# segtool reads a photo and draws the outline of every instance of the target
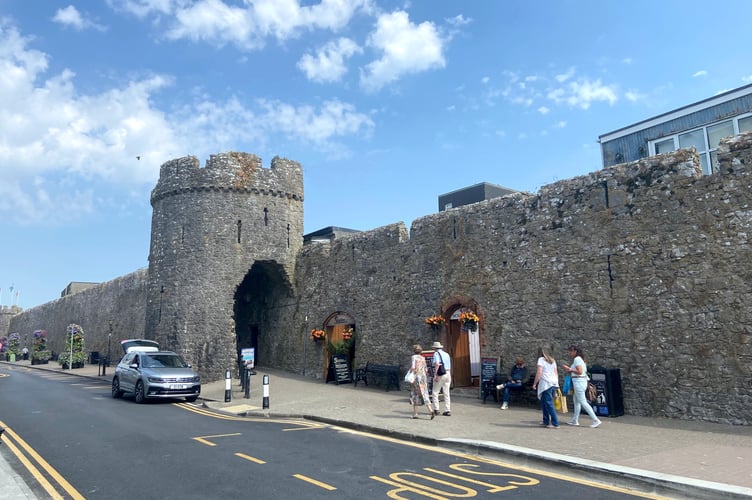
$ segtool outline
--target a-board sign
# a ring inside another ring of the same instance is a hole
[[[495,378],[496,372],[497,362],[497,358],[487,357],[481,357],[481,382],[480,384],[481,396],[482,399],[483,395],[482,391],[486,381],[493,383]]]
[[[351,373],[349,363],[346,355],[333,355],[330,357],[329,370],[327,376],[327,383],[333,381],[338,385],[342,383],[351,383],[352,381]]]
[[[427,370],[427,378],[428,394],[431,395],[433,391],[433,386],[434,370],[433,359],[434,351],[423,351],[422,354],[425,359]]]
[[[243,363],[247,369],[251,369],[255,368],[255,348],[241,348],[241,358]]]

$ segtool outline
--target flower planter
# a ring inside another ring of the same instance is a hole
[[[83,368],[84,366],[84,362],[74,362],[72,368],[74,369]],[[62,369],[70,369],[69,366],[70,365],[66,362],[63,362],[61,366],[62,366]]]

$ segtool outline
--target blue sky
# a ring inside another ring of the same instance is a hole
[[[151,213],[149,196],[165,160],[194,154],[203,164],[209,155],[229,150],[256,153],[267,167],[275,155],[301,162],[305,178],[305,232],[331,225],[366,230],[403,220],[408,227],[414,219],[437,211],[438,195],[484,181],[535,193],[543,185],[601,169],[598,135],[752,82],[752,52],[745,48],[752,1],[528,1],[228,0],[0,0],[0,303],[28,308],[55,299],[70,281],[105,282],[148,265]]]

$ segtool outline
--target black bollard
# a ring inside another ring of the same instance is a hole
[[[250,384],[251,370],[247,368],[245,372],[246,374],[245,391],[244,395],[244,399],[249,399],[250,397]]]
[[[225,396],[224,401],[227,402],[231,402],[231,372],[228,368],[228,370],[226,370],[225,379]]]
[[[263,398],[262,409],[269,409],[269,375],[265,374],[263,377]]]

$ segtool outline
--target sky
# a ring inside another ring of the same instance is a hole
[[[366,231],[401,221],[409,228],[413,220],[437,212],[439,195],[485,181],[533,194],[547,184],[602,169],[598,136],[752,82],[752,51],[744,48],[752,2],[681,0],[518,0],[429,1],[327,0],[0,0],[0,306],[16,305],[25,309],[56,299],[70,282],[105,282],[148,266],[151,218],[150,193],[158,180],[161,163],[192,154],[203,164],[210,155],[233,150],[257,154],[267,168],[275,155],[300,162],[304,170],[306,234],[331,225]]]

